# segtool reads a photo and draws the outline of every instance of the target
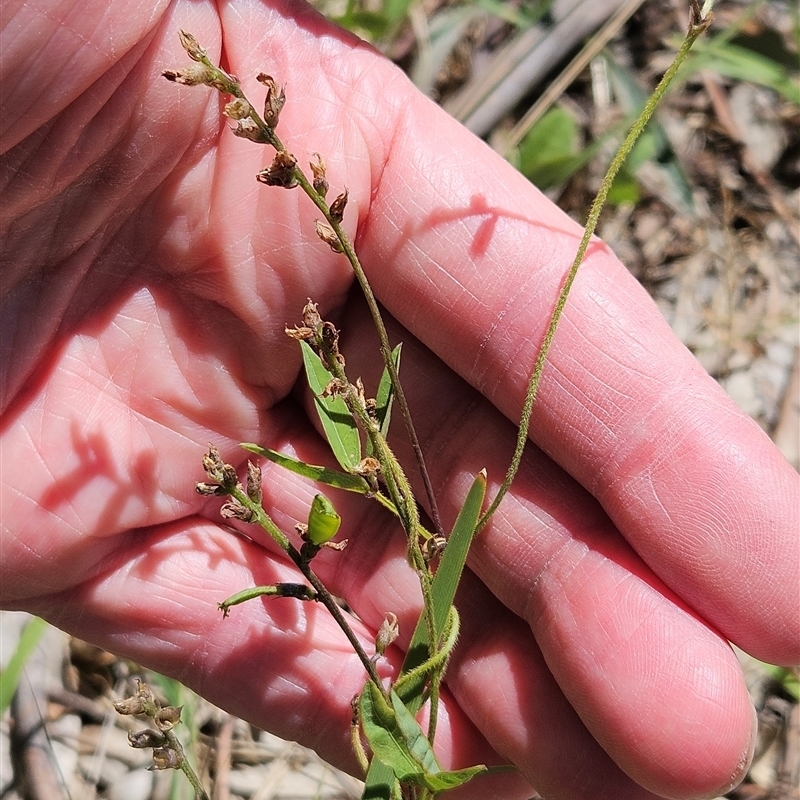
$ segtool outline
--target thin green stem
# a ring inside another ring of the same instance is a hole
[[[229,490],[229,495],[250,512],[250,521],[261,526],[287,554],[295,564],[317,593],[317,600],[325,606],[344,633],[359,658],[372,681],[383,691],[382,683],[373,662],[366,653],[334,598],[310,567],[308,562],[258,503],[252,501],[240,485]]]
[[[713,2],[706,2],[702,14],[695,3],[692,9],[692,20],[688,33],[671,64],[665,73],[610,164],[597,194],[592,204],[578,250],[561,289],[533,369],[522,411],[515,450],[505,478],[496,496],[478,523],[479,530],[489,520],[510,488],[519,467],[527,440],[531,416],[545,364],[571,289],[599,220],[600,215],[615,178],[689,52],[694,42],[711,23],[710,8]]]
[[[295,166],[294,173],[295,181],[321,212],[336,235],[343,253],[348,260],[364,296],[379,339],[380,351],[391,380],[422,479],[435,531],[440,537],[444,534],[434,490],[408,404],[393,357],[387,331],[376,299],[356,251],[338,219],[331,214],[330,207],[324,197],[319,193],[300,167]],[[272,146],[277,152],[287,152],[285,146],[272,127],[268,126],[248,101],[251,110],[249,116],[258,128],[263,142]],[[233,81],[226,73],[222,73],[230,82],[230,86],[225,86],[225,91],[242,100],[247,100],[239,84]],[[209,60],[207,66],[217,69]]]
[[[178,737],[173,731],[169,730],[164,732],[165,739],[169,748],[173,750],[178,756],[178,766],[187,778],[193,788],[195,795],[195,800],[209,800],[208,796],[186,755],[185,751]]]

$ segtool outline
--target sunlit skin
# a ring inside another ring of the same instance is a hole
[[[347,263],[314,235],[315,208],[300,191],[265,187],[253,178],[273,157],[268,149],[230,135],[215,91],[167,83],[159,73],[188,64],[176,32],[190,30],[237,77],[256,104],[264,93],[254,77],[264,70],[287,87],[279,134],[302,166],[322,152],[333,192],[350,190],[344,221],[397,339],[406,341],[401,371],[447,528],[479,469],[486,467],[492,494],[506,470],[530,369],[562,279],[574,255],[581,230],[499,158],[414,89],[398,69],[297,2],[148,2],[15,2],[3,8],[0,59],[2,174],[2,366],[0,603],[34,612],[79,636],[178,678],[225,708],[355,771],[348,730],[351,699],[363,686],[364,670],[323,607],[287,598],[259,598],[221,615],[215,604],[249,585],[298,580],[298,572],[257,529],[245,540],[221,522],[218,500],[193,493],[209,441],[245,474],[241,440],[262,443],[316,463],[331,463],[298,382],[302,357],[283,329],[298,322],[307,297],[340,327],[349,372],[374,390],[380,369],[375,342]],[[767,662],[800,662],[798,598],[798,476],[757,426],[737,409],[674,337],[647,295],[603,244],[595,241],[575,285],[543,378],[525,459],[512,492],[476,541],[459,598],[462,633],[449,669],[437,744],[443,767],[512,761],[521,773],[477,780],[459,798],[528,798],[533,784],[545,797],[567,800],[713,796],[742,777],[752,748],[753,711],[729,640]],[[313,563],[319,575],[360,616],[354,626],[369,653],[387,611],[399,618],[400,636],[378,663],[387,678],[399,665],[421,603],[398,524],[374,502],[332,491],[348,548],[323,551]],[[266,463],[264,507],[287,534],[306,518],[317,487]],[[406,445],[396,449],[411,475]]]

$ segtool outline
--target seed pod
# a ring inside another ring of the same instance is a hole
[[[329,500],[323,494],[318,494],[314,497],[309,514],[306,536],[309,541],[318,546],[323,545],[335,536],[340,526],[341,518]]]

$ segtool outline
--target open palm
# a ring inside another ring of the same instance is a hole
[[[396,322],[393,335],[407,343],[402,370],[446,523],[451,523],[475,473],[485,466],[495,486],[507,467],[527,378],[561,279],[575,251],[579,230],[515,172],[425,98],[376,53],[295,2],[160,2],[156,8],[120,0],[110,3],[23,4],[3,17],[2,86],[2,552],[1,605],[33,611],[80,636],[177,677],[217,703],[348,768],[350,699],[363,685],[363,670],[323,608],[291,601],[251,602],[222,620],[215,603],[245,586],[298,577],[269,541],[234,536],[219,520],[218,504],[192,492],[208,441],[241,466],[240,441],[257,441],[319,463],[330,459],[294,387],[301,366],[297,346],[284,335],[309,296],[342,328],[349,372],[373,386],[381,364],[346,262],[313,235],[314,207],[299,191],[265,188],[253,179],[273,153],[228,134],[214,91],[169,85],[159,72],[186,64],[176,31],[188,29],[241,80],[253,100],[261,94],[253,76],[265,70],[288,88],[279,133],[301,164],[322,152],[334,192],[350,189],[345,221],[379,298]],[[742,776],[752,742],[752,709],[727,638],[767,661],[800,661],[797,604],[798,477],[751,421],[742,416],[673,337],[647,296],[603,245],[596,242],[579,276],[543,381],[526,458],[513,491],[475,545],[458,604],[464,630],[449,673],[441,740],[443,764],[511,760],[522,774],[478,781],[460,796],[528,797],[531,783],[551,798],[637,798],[714,794]],[[357,632],[369,643],[387,610],[401,617],[401,644],[409,638],[420,603],[396,523],[360,497],[335,498],[351,544],[314,562],[321,577],[358,612]],[[265,508],[286,531],[305,517],[315,487],[266,465]],[[402,656],[398,649],[382,667],[389,675]]]

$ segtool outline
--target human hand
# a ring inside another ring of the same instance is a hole
[[[325,452],[295,394],[300,355],[283,333],[310,296],[342,326],[350,375],[375,375],[375,348],[346,263],[313,235],[314,208],[299,192],[262,187],[253,178],[273,154],[228,133],[213,91],[166,84],[159,72],[187,63],[177,41],[177,29],[191,30],[216,58],[223,41],[228,67],[257,99],[256,73],[267,70],[288,87],[279,133],[302,164],[321,151],[334,190],[350,189],[346,221],[380,301],[407,331],[402,373],[448,526],[475,472],[485,466],[496,486],[507,466],[527,378],[562,277],[577,247],[580,230],[509,167],[412,89],[401,74],[372,51],[295,4],[162,4],[158,11],[122,1],[93,10],[62,2],[44,14],[25,3],[5,20],[2,72],[3,272],[1,605],[37,612],[61,627],[180,679],[223,707],[352,769],[347,732],[350,699],[363,685],[363,670],[322,608],[288,601],[251,602],[222,622],[215,604],[241,587],[297,577],[268,540],[236,538],[220,522],[217,505],[192,493],[209,440],[240,465],[239,441],[257,441],[319,463]],[[798,478],[755,425],[740,413],[676,341],[646,295],[603,245],[596,243],[578,277],[542,382],[525,462],[510,495],[473,547],[471,570],[458,600],[463,632],[449,671],[440,746],[446,765],[509,759],[547,798],[638,798],[714,794],[743,774],[751,740],[752,709],[727,638],[767,661],[798,662]],[[360,615],[357,631],[369,642],[387,610],[398,614],[406,642],[420,605],[396,524],[360,498],[335,498],[350,544],[342,554],[322,553],[314,563],[323,580]],[[315,488],[266,465],[264,506],[286,531],[305,517]],[[461,796],[528,797],[531,788],[520,777],[476,780]]]

